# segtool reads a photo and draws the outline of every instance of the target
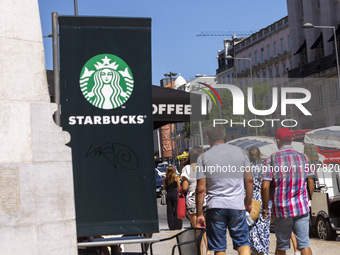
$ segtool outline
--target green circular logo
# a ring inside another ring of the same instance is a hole
[[[94,106],[103,109],[112,109],[117,108],[124,104],[128,100],[132,93],[134,85],[134,81],[132,73],[128,65],[120,58],[111,54],[100,54],[88,60],[82,69],[79,82],[80,84],[80,88],[85,98]]]

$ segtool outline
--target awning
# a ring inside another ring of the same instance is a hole
[[[248,150],[252,147],[258,147],[260,150],[262,159],[265,159],[271,156],[272,153],[276,152],[280,151],[279,150],[275,141],[273,137],[251,136],[246,136],[248,137],[243,137],[229,141],[228,144],[232,144],[241,148],[248,154]],[[304,149],[303,144],[302,142],[297,142],[293,141],[292,143],[292,147],[296,150],[303,153]]]
[[[301,139],[302,139],[303,142],[303,139],[306,133],[307,133],[313,130],[314,129],[304,129],[302,130],[291,130],[292,134],[292,137],[294,141]]]
[[[301,53],[306,47],[306,41],[305,39],[303,43],[298,50],[293,54],[295,55]]]
[[[189,154],[188,153],[184,151],[183,154],[182,154],[176,157],[180,160],[183,159],[186,159]]]
[[[204,120],[208,120],[208,114],[206,113],[202,115],[201,110],[202,100],[202,96],[199,94],[195,94],[179,90],[152,85],[152,100],[153,112],[154,130],[164,125],[171,123],[186,122]]]
[[[340,33],[340,26],[339,24],[336,30],[336,37],[337,35],[337,38]],[[334,41],[334,32],[333,34],[328,41],[329,42]]]
[[[340,126],[330,126],[324,128],[316,129],[310,132],[306,133],[304,140],[305,143],[312,144],[325,147],[334,148],[340,149]]]
[[[319,36],[311,47],[311,49],[313,49],[317,48],[321,41],[322,44],[323,38],[323,33],[321,32]]]

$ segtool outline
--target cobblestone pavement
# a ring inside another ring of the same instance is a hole
[[[340,237],[339,235],[337,241],[325,241],[314,238],[310,239],[311,248],[314,255],[333,255],[340,254]],[[159,224],[160,233],[154,233],[152,237],[159,238],[165,238],[174,235],[180,231],[170,231],[167,224],[166,215],[166,206],[160,205],[160,200],[158,197],[157,202],[158,206]],[[169,241],[154,245],[154,255],[164,255],[171,254],[172,246],[176,243]],[[275,254],[276,239],[275,234],[271,233],[270,236],[270,243],[269,254]],[[232,243],[231,239],[229,235],[227,235],[227,255],[234,255],[238,252],[232,249]],[[129,245],[124,247],[125,251],[140,251],[140,246],[133,245]],[[183,229],[190,227],[190,223],[186,218],[183,222]],[[287,255],[294,255],[292,248],[287,252]]]

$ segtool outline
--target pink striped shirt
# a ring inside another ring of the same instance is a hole
[[[278,217],[284,218],[300,216],[309,212],[307,189],[307,177],[315,174],[310,170],[308,157],[302,153],[295,150],[289,145],[281,147],[280,151],[274,154],[266,160],[263,176],[263,180],[273,181],[274,188],[273,197],[273,214]],[[273,165],[271,162],[273,157]]]

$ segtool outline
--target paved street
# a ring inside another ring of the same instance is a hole
[[[330,255],[339,254],[340,248],[340,239],[338,236],[338,241],[325,241],[314,238],[311,239],[311,247],[314,255],[320,255],[318,254],[326,255]],[[164,238],[174,235],[180,231],[170,231],[167,225],[166,214],[166,206],[160,205],[160,198],[157,199],[159,218],[159,226],[160,232],[153,235],[153,237]],[[154,255],[164,255],[171,254],[172,246],[176,243],[168,241],[154,246]],[[274,254],[275,250],[275,245],[276,239],[275,234],[271,233],[270,236],[270,247],[269,254]],[[228,242],[227,253],[225,254],[232,255],[237,254],[237,252],[232,249],[232,243],[230,238],[228,235],[227,244]],[[140,251],[140,246],[138,245],[125,245],[125,252]],[[191,227],[189,222],[186,218],[183,222],[183,228]],[[292,248],[286,253],[289,255],[294,255]]]

